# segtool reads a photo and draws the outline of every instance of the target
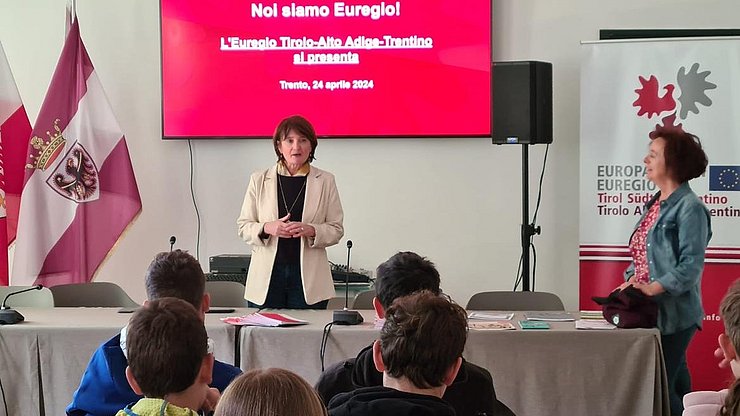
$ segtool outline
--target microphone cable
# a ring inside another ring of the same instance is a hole
[[[199,260],[200,236],[201,232],[201,220],[198,206],[196,201],[194,187],[193,183],[194,179],[193,153],[191,143],[191,139],[188,139],[188,144],[190,160],[190,188],[191,196],[196,215],[197,221],[196,248],[196,260]]]
[[[520,259],[519,259],[515,282],[512,291],[516,291],[523,278],[522,266],[523,260],[523,254],[520,254]]]
[[[540,207],[542,192],[542,186],[548,155],[550,144],[548,143],[544,154],[542,167],[539,181],[537,201],[535,211],[533,217],[532,224],[536,226],[538,213]],[[536,265],[537,263],[537,258],[536,251],[534,243],[534,236],[532,236],[530,240],[530,244],[533,254],[533,264],[531,286],[532,291],[535,291]]]
[[[328,341],[329,334],[333,325],[339,323],[336,321],[332,321],[325,325],[322,336],[320,347],[319,356],[320,354],[321,372],[323,373],[325,369],[325,352]]]
[[[530,248],[531,246],[533,256],[532,257],[533,261],[532,266],[533,266],[532,275],[531,285],[532,291],[535,291],[535,280],[536,272],[537,258],[537,254],[534,243],[530,243]]]

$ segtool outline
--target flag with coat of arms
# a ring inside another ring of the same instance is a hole
[[[26,160],[26,153],[31,131],[31,125],[17,89],[12,73],[3,48],[0,43],[0,285],[9,285],[8,247],[15,239],[20,203],[20,196],[24,180],[24,167]]]
[[[125,138],[114,115],[80,35],[79,23],[73,14],[73,21],[28,144],[25,165],[25,182],[22,193],[18,231],[11,281],[15,285],[41,284],[45,286],[90,282],[123,233],[141,211],[141,201]]]

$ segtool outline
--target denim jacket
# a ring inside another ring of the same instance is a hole
[[[686,182],[673,192],[666,200],[661,202],[659,215],[654,224],[647,234],[647,256],[650,282],[658,281],[666,291],[654,297],[659,306],[658,327],[662,335],[669,335],[696,326],[701,328],[704,315],[701,299],[701,277],[704,265],[705,250],[712,235],[710,213]],[[640,219],[635,227],[636,231],[649,209],[659,199],[660,191],[647,204]],[[625,282],[634,274],[634,261],[624,272]]]

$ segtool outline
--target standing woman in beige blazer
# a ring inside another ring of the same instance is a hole
[[[282,120],[276,129],[273,139],[274,148],[278,159],[276,165],[252,174],[237,223],[239,236],[251,246],[251,261],[246,283],[245,297],[253,307],[302,309],[308,308],[325,309],[329,298],[334,296],[334,288],[325,248],[337,243],[343,236],[343,211],[333,174],[309,165],[314,159],[318,143],[314,128],[304,117],[296,115]]]

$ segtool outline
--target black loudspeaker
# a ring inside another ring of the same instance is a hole
[[[543,144],[552,143],[553,138],[552,117],[552,64],[547,62],[531,61],[519,61],[515,62],[493,62],[492,67],[492,143],[497,144]]]

